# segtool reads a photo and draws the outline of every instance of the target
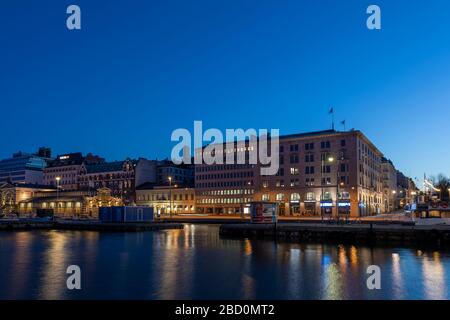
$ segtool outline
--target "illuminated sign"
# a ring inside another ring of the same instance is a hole
[[[331,203],[321,203],[320,206],[323,207],[331,207],[334,205]]]
[[[341,207],[350,207],[350,202],[339,202],[338,206]]]

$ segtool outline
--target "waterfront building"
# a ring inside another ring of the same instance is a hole
[[[51,186],[35,184],[25,183],[0,183],[0,213],[5,214],[14,213],[18,212],[21,202],[24,202],[34,198],[37,193],[46,192],[51,192],[55,191],[55,188]]]
[[[90,191],[69,191],[47,190],[39,190],[34,193],[32,197],[18,201],[17,212],[21,215],[34,215],[39,210],[50,210],[56,217],[81,217],[98,218],[98,208],[103,207],[120,206],[123,204],[121,199],[111,195],[111,190],[107,188],[99,188],[101,189]]]
[[[95,190],[101,188],[110,188],[112,196],[123,199],[124,203],[128,204],[134,201],[135,175],[135,171],[136,161],[129,159],[122,161],[107,162],[92,164],[82,164],[79,172],[78,181],[80,190]]]
[[[103,163],[104,159],[98,156],[93,155],[89,153],[84,157],[79,151],[75,153],[73,153],[58,155],[53,161],[49,162],[48,167],[44,169],[44,174],[43,181],[45,185],[52,185],[59,188],[62,191],[72,191],[79,190],[78,178],[83,164],[92,164]]]
[[[255,180],[259,166],[250,164],[216,164],[210,165],[203,164],[195,166],[195,182],[197,211],[200,213],[215,214],[238,214],[242,212],[249,213],[249,203],[254,200],[255,188]]]
[[[5,182],[16,183],[39,184],[43,184],[43,171],[49,161],[51,161],[51,149],[44,147],[39,148],[38,152],[33,154],[21,152],[14,153],[11,158],[0,160],[0,184]]]
[[[157,167],[157,184],[163,185],[168,183],[184,185],[193,185],[194,181],[194,165],[185,164],[175,165],[172,161],[168,160],[163,160],[158,162]]]
[[[157,168],[159,161],[155,160],[148,160],[144,158],[139,158],[136,165],[135,170],[135,186],[139,186],[145,183],[156,183],[158,179],[157,170]]]
[[[411,204],[415,202],[415,200],[418,190],[413,180],[402,173],[401,171],[397,170],[396,174],[397,178],[397,184],[396,201],[398,209],[402,209],[406,206]]]
[[[195,166],[196,202],[198,212],[218,214],[240,214],[248,212],[248,204],[252,201],[271,201],[279,203],[280,215],[307,215],[318,216],[326,214],[348,214],[353,217],[372,215],[384,212],[381,165],[382,152],[360,131],[354,130],[343,132],[332,130],[281,136],[279,150],[279,170],[275,176],[260,176],[260,165],[238,164],[201,164]],[[249,148],[247,143],[245,149],[247,159]]]
[[[196,213],[195,198],[195,189],[189,186],[185,186],[176,184],[172,185],[155,185],[151,183],[146,183],[136,188],[136,204],[139,206],[146,206],[153,207],[155,213],[159,215],[164,214],[189,214]]]
[[[382,170],[383,190],[383,200],[384,208],[385,212],[394,212],[397,208],[397,171],[392,161],[387,159],[383,156],[381,163]]]
[[[105,162],[93,164],[82,164],[78,178],[79,189],[84,190],[91,190],[101,188],[111,188],[112,196],[121,198],[125,204],[130,204],[135,202],[135,189],[136,183],[143,184],[149,182],[156,183],[156,161],[141,158],[138,160],[127,159],[123,161]]]

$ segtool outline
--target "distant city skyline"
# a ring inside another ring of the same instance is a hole
[[[340,121],[346,120],[346,128],[361,130],[400,171],[413,178],[442,173],[450,175],[446,159],[450,158],[448,137],[450,65],[450,44],[447,40],[450,21],[446,16],[450,9],[450,4],[447,0],[424,1],[376,1],[382,11],[382,31],[371,31],[366,28],[367,3],[356,0],[342,1],[243,1],[238,4],[220,1],[133,1],[117,1],[108,4],[83,0],[74,2],[81,7],[83,20],[82,31],[68,31],[65,26],[67,4],[48,1],[29,3],[18,1],[0,5],[0,32],[4,50],[0,50],[0,106],[4,136],[0,148],[0,158],[6,158],[16,151],[35,152],[41,146],[51,147],[54,155],[73,152],[95,153],[110,161],[141,157],[167,159],[174,144],[170,139],[171,132],[178,128],[192,129],[193,120],[202,120],[208,128],[277,128],[281,135],[330,129],[329,108],[334,107],[336,128],[341,131]]]

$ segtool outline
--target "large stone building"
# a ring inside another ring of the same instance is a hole
[[[124,203],[128,204],[134,201],[135,175],[135,171],[136,161],[128,159],[127,160],[121,161],[108,162],[93,164],[82,164],[78,178],[78,182],[80,190],[95,190],[101,188],[110,188],[112,196],[123,199]]]
[[[142,158],[136,160],[129,159],[122,161],[107,162],[92,164],[82,164],[78,178],[78,183],[80,190],[89,190],[101,188],[110,188],[112,196],[122,199],[125,204],[134,204],[136,199],[135,194],[135,187],[147,183],[156,183],[157,179],[157,168],[158,162],[155,160],[149,160]]]
[[[97,190],[87,191],[60,191],[52,186],[29,184],[13,184],[5,183],[0,186],[0,215],[6,215],[13,214],[21,216],[31,217],[37,214],[41,210],[45,210],[53,213],[58,217],[77,217],[84,216],[92,218],[98,217],[98,208],[108,206],[118,206],[122,205],[121,199],[116,197],[111,196],[111,190],[107,188],[101,188]]]
[[[239,164],[204,164],[196,165],[195,170],[196,195],[197,211],[206,213],[227,214],[246,213],[250,201],[278,201],[281,215],[314,215],[342,213],[357,217],[384,212],[381,164],[382,154],[362,132],[354,130],[346,132],[328,130],[324,131],[281,136],[279,150],[279,169],[277,175],[263,177],[260,173],[261,165]],[[250,150],[247,144],[245,153],[247,158]]]
[[[82,166],[84,165],[93,164],[104,163],[104,159],[90,154],[84,156],[78,152],[77,153],[73,153],[58,155],[55,160],[50,162],[47,168],[44,169],[44,176],[43,181],[45,185],[50,185],[57,186],[62,191],[72,191],[79,190],[78,180]]]
[[[37,213],[39,209],[49,210],[54,213],[55,216],[64,218],[81,217],[98,218],[98,209],[102,207],[119,206],[123,204],[121,199],[111,195],[111,190],[107,188],[101,188],[93,191],[61,191],[59,192],[55,190],[50,191],[46,190],[36,192],[33,197],[28,199],[19,201],[18,208],[18,213],[21,215],[27,215],[32,216]]]
[[[136,204],[139,206],[146,206],[153,207],[155,213],[159,215],[176,214],[189,214],[196,213],[195,194],[195,188],[174,184],[176,185],[170,186],[164,185],[164,186],[147,183],[136,188]]]
[[[185,164],[177,165],[169,160],[163,160],[157,162],[157,183],[160,185],[164,185],[169,183],[183,185],[187,185],[191,186],[194,182],[194,166]]]
[[[0,183],[4,183],[7,182],[12,183],[43,184],[43,172],[51,158],[51,149],[43,147],[39,149],[37,153],[29,154],[31,153],[17,152],[10,158],[0,160]]]
[[[18,213],[20,206],[20,204],[34,198],[38,194],[42,192],[54,192],[55,188],[51,186],[35,184],[25,183],[0,183],[0,213],[3,214]]]
[[[397,182],[396,201],[398,209],[402,209],[406,206],[411,204],[415,202],[418,190],[415,183],[411,178],[404,175],[401,171],[397,170],[396,174],[397,178]]]
[[[387,212],[394,212],[397,208],[397,171],[392,161],[387,159],[383,157],[381,164],[382,169],[383,191],[383,196],[384,210]]]

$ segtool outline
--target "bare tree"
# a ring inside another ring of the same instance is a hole
[[[449,196],[450,180],[448,177],[441,173],[431,179],[432,182],[435,187],[440,190],[440,196],[441,200],[445,200],[443,199],[449,200]]]

